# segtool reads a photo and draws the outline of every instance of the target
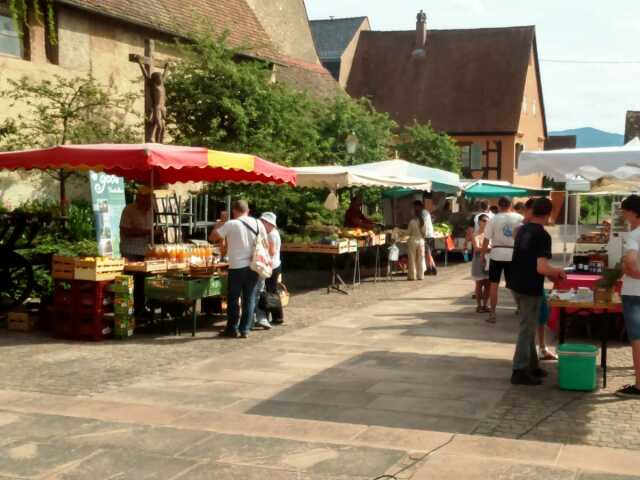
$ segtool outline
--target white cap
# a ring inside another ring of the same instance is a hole
[[[260,219],[274,226],[275,227],[277,227],[276,218],[277,218],[275,213],[271,212],[266,212],[261,215]]]

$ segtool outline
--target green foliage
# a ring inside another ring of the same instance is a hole
[[[11,108],[20,104],[26,112],[6,121],[0,125],[0,150],[16,150],[68,144],[111,143],[131,143],[140,138],[140,127],[131,123],[135,116],[132,110],[136,95],[130,94],[122,95],[114,94],[100,85],[92,76],[69,78],[56,76],[51,80],[35,81],[25,78],[17,81],[9,79],[10,88],[0,92],[0,98],[9,99]],[[65,182],[73,173],[68,171],[61,170],[47,172],[60,183],[60,207],[66,206]]]
[[[311,97],[280,83],[270,83],[271,70],[265,63],[246,59],[237,62],[238,51],[227,47],[226,36],[201,35],[194,44],[180,45],[181,61],[175,66],[166,82],[169,130],[176,143],[201,146],[229,151],[250,152],[284,165],[295,166],[318,164],[360,163],[386,159],[395,124],[386,114],[376,113],[369,101],[357,101],[341,94],[331,99],[323,100]],[[352,158],[346,154],[345,140],[352,131],[358,136],[360,148]]]
[[[246,59],[238,60],[238,52],[226,46],[226,36],[202,35],[192,44],[180,46],[182,60],[172,68],[172,73],[166,81],[169,129],[172,137],[177,144],[201,146],[219,150],[252,153],[283,165],[293,166],[374,162],[388,158],[395,123],[385,114],[375,112],[370,102],[353,100],[343,93],[329,99],[314,98],[279,83],[270,83],[271,71],[265,63]],[[216,196],[230,195],[247,198],[255,212],[270,210],[276,211],[280,217],[279,223],[286,229],[296,231],[301,226],[311,222],[342,223],[344,208],[336,212],[327,211],[323,206],[327,192],[264,186],[240,186],[212,185],[209,190]],[[358,137],[359,147],[354,156],[347,155],[345,140],[352,131]]]
[[[429,125],[414,124],[413,126],[407,128],[404,141],[398,147],[398,151],[403,159],[430,167],[437,168],[457,173],[461,172],[460,155],[459,150],[454,140],[447,135],[436,131]]]
[[[55,24],[54,0],[45,0],[45,12],[43,13],[41,7],[41,0],[32,0],[30,4],[25,0],[8,0],[9,11],[15,26],[20,35],[23,35],[24,26],[28,24],[29,17],[29,13],[33,12],[35,19],[40,23],[44,19],[47,23],[49,34],[49,40],[54,46],[57,42],[57,38]]]
[[[611,216],[612,206],[613,199],[609,197],[587,196],[582,196],[580,199],[580,219],[582,224],[596,224],[602,221],[603,219]]]
[[[69,217],[65,223],[55,222],[44,226],[35,238],[31,248],[23,248],[18,251],[34,266],[35,295],[42,297],[51,294],[52,283],[50,272],[51,259],[52,255],[86,256],[98,256],[98,247],[95,239],[94,220],[90,204],[86,202],[77,202],[69,205]],[[34,200],[21,206],[18,210],[42,218],[46,217],[53,218],[59,210],[59,206],[56,202],[43,200]]]

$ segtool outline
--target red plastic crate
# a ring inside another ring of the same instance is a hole
[[[73,291],[74,291],[76,305],[83,307],[92,307],[97,311],[105,305],[105,303],[112,303],[113,293],[108,288],[112,282],[108,281],[95,282],[89,281],[74,281]]]
[[[111,329],[105,320],[104,315],[88,315],[76,315],[74,321],[75,326],[74,338],[78,340],[91,341],[101,341],[105,339],[105,337],[111,333]]]
[[[75,298],[73,287],[73,281],[63,280],[54,280],[53,293],[53,302],[52,302],[54,306],[69,306],[73,305]]]
[[[50,317],[51,329],[54,337],[65,339],[73,339],[75,330],[75,317],[73,309],[70,307],[55,306],[49,309],[48,313]]]

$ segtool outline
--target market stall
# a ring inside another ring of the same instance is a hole
[[[341,189],[356,187],[380,187],[386,190],[399,189],[410,192],[425,192],[438,191],[457,194],[459,179],[457,174],[396,159],[350,166],[295,167],[298,187],[327,189],[331,191],[329,198],[335,199],[335,192]],[[373,228],[363,228],[331,229],[329,226],[325,232],[326,236],[317,240],[316,247],[294,243],[284,246],[289,251],[296,251],[310,253],[314,250],[323,249],[322,244],[339,243],[345,239],[356,240],[357,249],[343,247],[344,255],[354,255],[354,283],[359,282],[359,254],[364,249],[373,249],[375,256],[375,278],[380,277],[381,248],[389,242],[397,241],[402,237],[394,233],[395,221],[390,225],[385,220],[386,227],[381,224]],[[332,272],[332,280],[329,289],[335,289],[337,279],[339,287],[343,281]]]
[[[510,182],[502,181],[478,180],[462,180],[461,185],[465,197],[473,199],[496,199],[504,196],[509,197],[522,198],[529,197],[550,196],[551,189],[535,188],[511,184]]]
[[[94,340],[102,339],[110,328],[108,321],[109,317],[120,337],[127,337],[133,326],[133,275],[140,274],[146,276],[144,291],[150,299],[167,304],[185,304],[191,307],[193,322],[192,334],[195,335],[195,301],[207,297],[224,295],[226,279],[226,264],[222,263],[218,252],[208,244],[156,246],[151,234],[145,260],[129,262],[119,258],[97,257],[78,258],[70,257],[54,257],[52,273],[55,280],[52,313],[54,320],[54,333],[61,337]],[[185,147],[155,144],[101,144],[97,145],[67,145],[44,149],[0,153],[0,168],[13,170],[20,169],[59,169],[100,172],[119,176],[150,185],[152,193],[155,185],[182,182],[220,182],[286,184],[295,185],[296,172],[252,155],[213,151],[197,147]],[[154,214],[153,202],[150,211],[150,223],[153,227]]]

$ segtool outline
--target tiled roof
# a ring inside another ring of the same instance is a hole
[[[416,31],[375,32],[362,31],[346,91],[355,97],[369,97],[378,110],[387,112],[402,125],[411,124],[415,119],[420,123],[431,122],[435,129],[453,134],[472,133],[514,133],[518,130],[526,77],[531,53],[535,46],[535,26],[464,30],[428,30],[425,55],[415,55]]]
[[[220,33],[229,30],[229,42],[236,47],[247,46],[258,56],[268,59],[276,59],[278,56],[269,37],[251,9],[244,0],[191,0],[187,2],[178,0],[58,0],[59,2],[132,23],[154,30],[178,36],[187,37],[199,28],[211,28]]]
[[[346,18],[322,20],[312,20],[310,23],[316,47],[319,55],[322,60],[331,60],[340,59],[343,53],[349,44],[353,39],[358,30],[367,17],[355,17],[353,18]]]
[[[299,90],[302,90],[316,97],[334,97],[340,92],[344,92],[338,83],[334,78],[325,68],[320,65],[307,63],[297,60],[291,58],[282,60],[286,67],[278,66],[276,69],[276,80]]]
[[[277,78],[293,86],[321,96],[325,96],[340,89],[338,84],[322,66],[290,58],[278,52],[250,6],[243,0],[192,0],[188,2],[176,0],[57,0],[62,3],[134,24],[156,31],[187,38],[202,24],[202,28],[212,28],[217,32],[229,31],[229,43],[235,47],[247,47],[247,53],[276,63],[280,66]]]

